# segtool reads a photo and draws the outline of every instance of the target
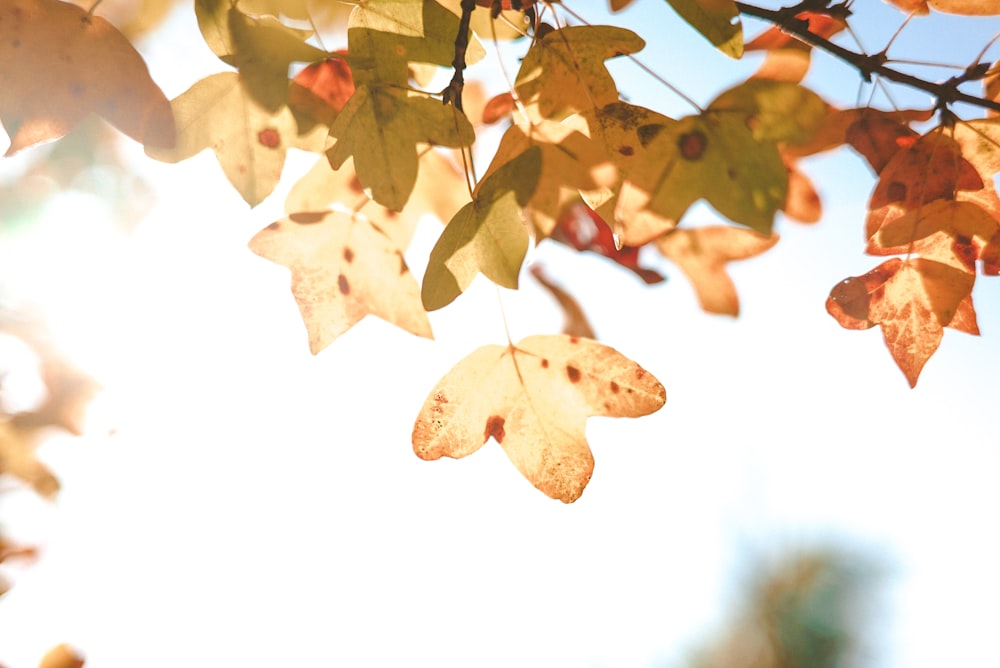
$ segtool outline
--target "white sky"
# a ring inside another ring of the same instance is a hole
[[[4,521],[45,548],[41,562],[17,574],[16,587],[0,602],[0,664],[31,668],[48,647],[67,640],[83,649],[91,666],[327,665],[358,666],[673,666],[715,630],[744,559],[835,542],[874,553],[891,571],[872,622],[873,666],[996,665],[992,602],[1000,596],[1000,547],[992,532],[1000,499],[996,378],[1000,378],[1000,281],[979,278],[975,294],[983,338],[950,332],[912,391],[882,345],[880,331],[844,331],[825,312],[824,301],[834,283],[879,264],[862,253],[862,220],[871,179],[859,158],[842,151],[806,164],[825,194],[826,216],[816,227],[779,223],[783,241],[763,258],[732,267],[743,305],[739,320],[703,315],[679,271],[655,289],[597,258],[544,247],[535,254],[580,298],[601,338],[652,371],[668,389],[665,409],[640,420],[591,419],[587,432],[598,464],[583,498],[568,507],[546,498],[525,481],[494,443],[463,461],[422,462],[411,453],[411,424],[429,389],[452,365],[481,344],[505,341],[494,289],[485,281],[432,319],[437,341],[422,340],[369,318],[316,357],[310,355],[285,270],[251,254],[245,244],[258,229],[280,216],[283,193],[312,160],[294,155],[282,191],[251,212],[231,191],[209,153],[174,167],[141,160],[161,202],[128,240],[107,224],[99,202],[82,196],[53,203],[31,257],[17,269],[48,302],[57,336],[109,388],[94,409],[88,436],[54,439],[41,450],[65,486],[54,507],[20,494],[5,500]],[[647,2],[640,26],[662,21],[664,36],[642,59],[704,102],[717,92],[712,76],[692,71],[691,63],[731,66],[669,22],[662,4]],[[514,338],[558,330],[561,317],[544,293],[527,286],[502,298]],[[152,73],[172,98],[198,77],[175,66],[166,43],[150,52]],[[664,90],[637,78],[630,99],[660,108],[674,104]],[[439,227],[422,225],[408,257],[418,276]],[[4,263],[27,257],[27,246],[2,247]],[[819,63],[820,71],[852,81],[842,66]],[[961,46],[981,46],[978,29]]]

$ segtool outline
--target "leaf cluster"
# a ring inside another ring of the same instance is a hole
[[[355,0],[346,22],[344,49],[329,51],[311,21],[327,7],[319,0],[194,0],[194,12],[204,41],[221,66],[168,103],[126,38],[93,12],[55,0],[10,0],[0,10],[0,64],[0,80],[0,118],[12,139],[8,154],[65,134],[88,113],[96,113],[142,144],[152,159],[178,163],[210,148],[229,182],[247,205],[256,206],[275,191],[290,148],[315,153],[318,162],[290,189],[283,218],[260,230],[248,244],[252,252],[288,268],[312,353],[319,353],[368,314],[378,316],[417,336],[432,337],[428,312],[447,307],[481,275],[505,288],[518,288],[530,248],[547,240],[611,258],[648,284],[663,280],[659,271],[640,263],[641,253],[661,255],[687,276],[706,312],[736,316],[740,305],[727,263],[762,254],[777,244],[776,221],[816,222],[822,214],[819,196],[800,164],[809,157],[846,144],[861,154],[878,177],[865,225],[868,254],[890,258],[863,276],[849,278],[832,289],[826,308],[845,329],[881,327],[889,350],[912,386],[948,328],[978,335],[972,291],[976,277],[1000,274],[1000,204],[992,182],[1000,164],[996,118],[960,119],[952,108],[958,100],[998,109],[997,67],[978,61],[946,82],[930,82],[888,67],[886,54],[865,55],[835,42],[853,20],[850,3],[811,0],[773,11],[728,0],[668,0],[672,10],[728,57],[763,52],[759,71],[703,105],[682,95],[660,74],[656,79],[691,103],[692,113],[677,118],[627,101],[607,61],[637,58],[646,41],[624,26],[588,24],[566,3],[435,0]],[[574,335],[542,336],[478,349],[456,365],[430,393],[414,424],[412,446],[421,458],[465,457],[492,437],[531,483],[548,495],[569,503],[581,495],[594,466],[583,425],[589,415],[638,416],[654,412],[666,401],[663,386],[633,361],[579,333],[593,333],[574,297],[534,270],[574,322]],[[934,104],[919,110],[838,109],[803,84],[816,46],[856,68],[863,79],[881,77],[935,94]],[[486,101],[464,79],[488,53],[485,44],[505,40],[522,49],[507,92]],[[446,223],[419,282],[404,258],[418,220],[429,214]],[[991,0],[894,2],[917,14],[935,10],[980,15],[1000,13]],[[473,144],[489,132],[502,134],[485,170],[477,176]],[[686,214],[700,201],[719,214],[716,225],[691,225]],[[764,18],[774,27],[745,41],[740,16]],[[436,73],[451,70],[453,82],[443,90],[432,88]],[[923,133],[911,128],[936,114],[941,122]],[[630,0],[611,0],[612,11],[625,10]]]

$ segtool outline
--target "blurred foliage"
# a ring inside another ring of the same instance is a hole
[[[862,665],[863,624],[871,605],[880,572],[871,559],[840,551],[819,549],[794,554],[775,564],[756,565],[746,584],[745,598],[729,629],[696,653],[688,665],[692,668],[853,668]]]

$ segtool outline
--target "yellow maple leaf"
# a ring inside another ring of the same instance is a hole
[[[252,251],[291,270],[293,292],[308,332],[310,350],[315,355],[367,315],[375,315],[416,335],[432,338],[430,325],[420,299],[419,286],[407,267],[401,251],[392,240],[368,221],[341,212],[330,211],[319,213],[294,214],[263,229],[248,243]]]
[[[527,337],[514,346],[487,345],[478,349],[450,370],[431,391],[414,424],[412,440],[415,453],[422,459],[461,458],[476,452],[491,436],[504,450],[512,462],[534,486],[549,496],[569,504],[579,498],[592,475],[594,460],[584,432],[587,416],[638,417],[657,411],[667,399],[663,386],[647,371],[617,351],[594,341],[562,335]]]

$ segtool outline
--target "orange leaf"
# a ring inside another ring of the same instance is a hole
[[[961,147],[939,129],[935,129],[919,138],[912,146],[900,149],[888,162],[882,171],[869,203],[870,210],[868,228],[869,239],[878,229],[872,226],[872,220],[881,220],[880,208],[897,203],[904,211],[912,210],[938,199],[954,199],[959,191],[978,191],[984,188],[984,181],[975,167],[961,155]]]
[[[316,354],[367,315],[375,315],[416,335],[431,338],[430,324],[421,303],[419,286],[407,267],[401,251],[389,238],[366,220],[356,219],[345,213],[329,212],[294,214],[263,229],[252,238],[248,246],[253,252],[290,269],[292,273],[292,289],[307,329],[311,353]]]
[[[772,247],[779,239],[778,235],[766,236],[749,230],[727,226],[709,226],[691,229],[676,229],[669,232],[655,242],[656,246],[663,255],[678,265],[691,282],[702,307],[707,312],[735,316],[739,313],[739,304],[735,286],[726,272],[726,264],[730,261],[749,258],[762,253]]]
[[[934,113],[932,109],[924,110],[902,110],[894,112],[888,112],[867,108],[836,110],[827,115],[820,126],[813,134],[809,142],[784,147],[786,154],[793,157],[801,157],[829,150],[848,142],[847,134],[850,127],[858,121],[885,118],[897,124],[928,120]]]
[[[88,13],[74,5],[54,0],[5,0],[0,8],[0,96],[0,118],[11,139],[6,155],[11,155],[30,146],[55,139],[67,133],[89,113],[96,113],[133,139],[156,147],[172,147],[175,140],[175,127],[170,105],[161,90],[151,79],[143,59],[122,34],[103,18]]]
[[[38,668],[82,668],[84,665],[84,660],[77,651],[68,645],[61,644],[48,651],[40,663]]]
[[[880,173],[899,150],[911,147],[917,141],[919,134],[897,119],[887,114],[870,110],[863,110],[858,119],[848,126],[845,135],[845,140],[869,162],[876,174]]]
[[[636,417],[653,413],[665,404],[665,389],[652,375],[614,349],[590,340],[558,335],[528,337],[514,346],[487,345],[478,349],[450,370],[431,391],[415,422],[412,438],[414,451],[421,459],[460,458],[476,452],[491,436],[504,450],[512,462],[535,487],[551,497],[569,503],[579,498],[590,479],[595,462],[585,436],[585,423],[588,416]]]
[[[922,258],[901,259],[893,257],[863,276],[848,278],[833,288],[826,304],[828,312],[844,327],[850,329],[866,329],[877,324],[881,325],[886,345],[911,386],[915,386],[922,368],[940,344],[944,327],[949,325],[960,311],[962,319],[956,328],[965,331],[970,331],[969,318],[975,314],[970,305],[962,306],[970,298],[975,276],[945,264]]]
[[[354,82],[350,67],[344,58],[330,58],[309,65],[296,75],[289,89],[289,105],[296,111],[304,114],[314,121],[328,126],[332,124],[333,120],[354,93]]]

